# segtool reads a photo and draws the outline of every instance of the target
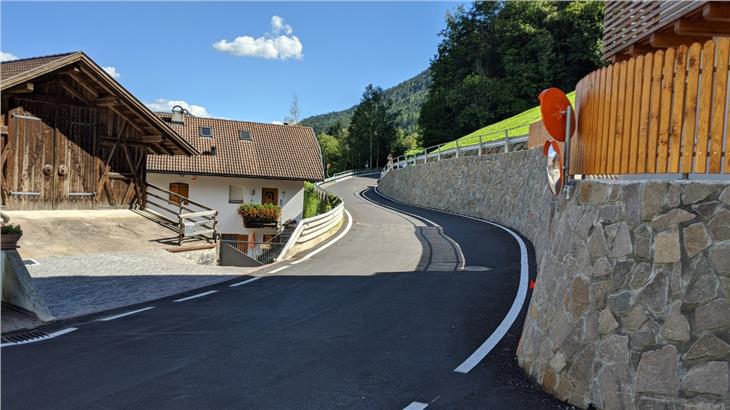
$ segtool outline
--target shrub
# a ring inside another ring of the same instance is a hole
[[[245,204],[240,206],[238,211],[246,224],[262,224],[277,223],[279,220],[281,212],[281,208],[279,206],[271,204]]]
[[[20,225],[16,224],[3,224],[1,228],[0,229],[0,234],[22,234],[23,233],[21,228]]]

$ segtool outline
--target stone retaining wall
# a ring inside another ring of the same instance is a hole
[[[482,217],[516,229],[534,243],[538,262],[538,276],[517,354],[520,366],[549,392],[582,408],[593,404],[599,408],[720,409],[730,407],[728,362],[730,358],[730,190],[729,183],[581,181],[570,200],[552,198],[545,188],[544,160],[539,149],[492,156],[454,159],[389,172],[381,181],[378,189],[401,201]]]

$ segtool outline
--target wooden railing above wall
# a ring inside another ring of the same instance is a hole
[[[728,68],[730,56],[730,38],[719,38],[702,44],[698,43],[646,54],[594,71],[579,82],[576,89],[577,130],[571,151],[571,174],[594,175],[645,173],[692,173],[709,174],[730,173],[730,155],[725,154],[730,126],[728,115]]]

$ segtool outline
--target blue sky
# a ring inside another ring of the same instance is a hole
[[[301,117],[346,108],[357,103],[366,85],[372,83],[386,88],[411,77],[428,67],[429,59],[435,54],[446,11],[456,8],[455,2],[285,3],[202,3],[180,2],[144,3],[10,3],[3,0],[0,51],[21,58],[82,49],[101,66],[114,68],[121,83],[145,103],[156,103],[159,108],[181,100],[212,116],[263,122],[281,121],[288,113],[292,95],[298,95]]]

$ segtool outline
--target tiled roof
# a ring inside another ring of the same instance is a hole
[[[204,154],[190,157],[178,155],[172,156],[150,155],[147,161],[148,172],[163,172],[282,179],[319,181],[324,179],[320,148],[312,128],[299,126],[268,124],[190,116],[185,114],[185,125],[170,123],[171,128]],[[200,137],[200,127],[210,127],[212,131],[212,138]],[[240,131],[249,131],[251,140],[240,140]],[[168,122],[171,114],[157,114]],[[215,155],[211,155],[211,145],[216,147]]]
[[[46,64],[75,53],[74,51],[67,53],[52,55],[7,61],[0,64],[0,79],[4,80],[34,69],[38,68]]]

